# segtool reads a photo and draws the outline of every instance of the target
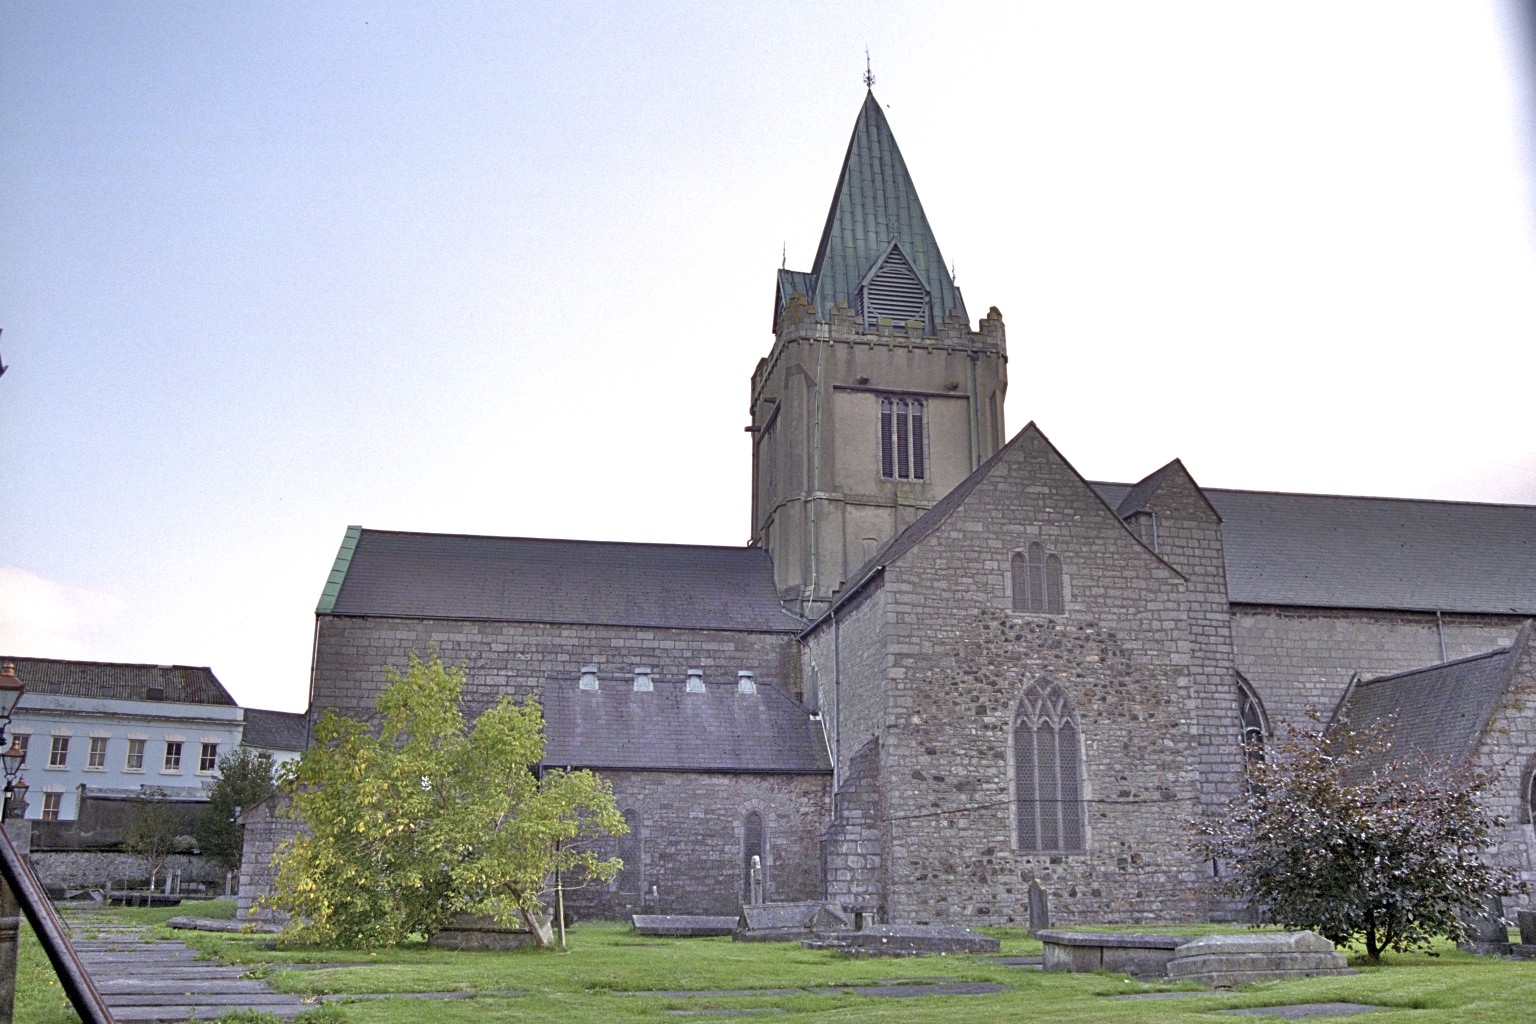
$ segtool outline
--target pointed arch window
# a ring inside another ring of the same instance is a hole
[[[1024,852],[1082,852],[1085,848],[1085,820],[1081,760],[1082,754],[1079,728],[1070,699],[1056,683],[1045,681],[1033,685],[1023,694],[1015,714],[1011,737],[1014,763],[1013,782],[1017,848]]]
[[[1024,552],[1014,552],[1011,561],[1012,602],[1014,611],[1060,615],[1065,613],[1061,560],[1057,555],[1047,550],[1043,543],[1036,541],[1029,544]]]
[[[881,474],[884,479],[925,480],[927,463],[926,450],[926,410],[924,399],[904,396],[889,396],[880,398],[880,446]]]
[[[1241,740],[1246,761],[1250,763],[1264,760],[1262,746],[1269,734],[1267,717],[1257,693],[1245,677],[1238,673],[1236,677],[1237,694],[1241,732]]]
[[[931,304],[928,292],[900,246],[893,243],[883,258],[858,290],[857,297],[865,329],[874,330],[882,319],[890,321],[893,327],[904,329],[909,321],[919,321],[925,334],[932,330]]]
[[[1522,780],[1523,790],[1523,798],[1521,804],[1521,819],[1523,823],[1536,826],[1536,758],[1533,758],[1524,771]]]

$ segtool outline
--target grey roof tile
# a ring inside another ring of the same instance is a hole
[[[305,714],[260,709],[246,708],[242,745],[257,748],[280,751],[301,751],[305,749],[307,738],[307,719]]]
[[[1364,730],[1385,722],[1392,749],[1362,763],[1366,768],[1421,755],[1434,759],[1461,760],[1473,752],[1516,667],[1522,647],[1529,642],[1529,623],[1512,647],[1430,667],[1362,682],[1352,689],[1340,707],[1340,717],[1351,729]]]
[[[1203,489],[1222,521],[1229,598],[1233,603],[1536,615],[1536,507],[1386,498]],[[1095,483],[1094,487],[1112,505],[1124,505],[1133,497],[1131,485]]]
[[[839,300],[856,309],[855,294],[877,260],[885,255],[893,241],[900,244],[931,298],[934,321],[943,321],[951,310],[968,320],[963,300],[949,273],[887,119],[871,92],[867,94],[855,125],[811,272],[779,272],[779,301],[781,305],[798,289],[815,305],[819,319],[825,319]]]
[[[811,718],[808,710],[778,687],[759,680],[756,694],[739,693],[735,679],[706,681],[705,692],[686,692],[683,679],[655,679],[652,691],[634,691],[632,679],[601,678],[599,690],[582,690],[575,677],[546,679],[541,700],[546,727],[545,764],[606,769],[782,773],[788,774],[827,773],[831,770],[819,723]]]
[[[25,683],[29,693],[48,693],[87,698],[137,700],[153,699],[178,703],[234,706],[236,702],[208,667],[164,666],[2,656],[0,662],[14,662],[17,677]]]
[[[396,532],[361,529],[346,535],[352,549],[344,577],[336,587],[331,614],[347,615],[762,631],[794,631],[798,622],[780,609],[770,559],[763,549],[577,541]]]

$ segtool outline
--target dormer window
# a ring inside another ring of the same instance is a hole
[[[688,669],[686,675],[686,681],[685,688],[686,692],[704,692],[705,688],[702,669]]]
[[[893,244],[857,292],[857,297],[865,329],[874,330],[885,320],[894,328],[905,328],[909,321],[918,321],[924,334],[932,330],[931,304],[928,292],[899,245]]]
[[[746,694],[753,694],[757,692],[753,671],[747,670],[742,670],[738,672],[738,692]]]
[[[881,476],[886,479],[922,481],[926,479],[926,446],[925,401],[920,398],[892,396],[879,399]]]
[[[579,689],[584,690],[599,690],[599,682],[596,665],[582,666],[579,682]]]
[[[633,687],[634,691],[647,692],[654,690],[651,676],[653,671],[648,667],[637,667],[634,671],[634,678]]]

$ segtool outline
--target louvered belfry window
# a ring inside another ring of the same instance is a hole
[[[921,398],[885,397],[880,400],[880,440],[881,476],[888,479],[926,480],[926,446],[925,403]]]
[[[1020,701],[1013,726],[1014,786],[1018,850],[1026,852],[1079,852],[1085,849],[1084,811],[1081,772],[1081,739],[1070,700],[1056,683],[1044,680],[1031,686]]]
[[[865,329],[875,329],[880,319],[887,319],[896,327],[904,327],[908,321],[919,321],[925,332],[931,330],[931,305],[928,292],[899,247],[893,246],[883,259],[879,267],[860,290],[858,296]]]

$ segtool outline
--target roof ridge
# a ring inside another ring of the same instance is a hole
[[[453,532],[384,529],[365,527],[357,527],[363,534],[384,534],[405,537],[459,538],[476,540],[533,542],[566,545],[624,547],[665,548],[730,552],[766,552],[763,548],[753,545],[716,545],[667,542],[603,540]]]
[[[1358,501],[1375,501],[1427,505],[1445,505],[1463,507],[1516,508],[1536,509],[1536,503],[1476,501],[1438,498],[1419,498],[1383,495],[1338,494],[1304,491],[1265,490],[1257,489],[1212,487],[1201,485],[1201,490],[1209,493]],[[1142,481],[1130,483],[1121,481],[1089,480],[1091,486],[1134,488]]]

